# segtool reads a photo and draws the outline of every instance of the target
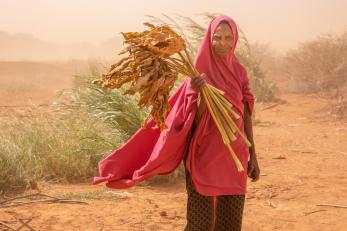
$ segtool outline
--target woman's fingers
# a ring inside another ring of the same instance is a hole
[[[252,182],[258,181],[260,176],[260,170],[258,166],[256,166],[251,162],[249,162],[247,172],[248,178],[249,176],[252,180]]]
[[[203,85],[205,81],[203,79],[199,79],[197,85],[198,83],[199,88],[200,87]]]
[[[247,175],[251,178],[252,173],[254,169],[254,167],[252,163],[253,162],[249,162],[248,164]]]
[[[252,174],[252,182],[254,182],[258,181],[260,176],[260,172],[259,169],[254,169],[253,173]]]
[[[205,76],[205,74],[201,74],[203,75],[197,76],[192,78],[191,83],[192,87],[195,91],[199,91],[203,84],[205,84],[205,80],[201,77],[204,76]]]
[[[252,179],[252,182],[255,182],[259,180],[260,175],[260,171],[258,167],[254,166],[255,165],[251,162],[249,162],[247,172],[248,177]]]

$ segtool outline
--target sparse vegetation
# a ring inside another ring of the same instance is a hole
[[[327,94],[335,99],[336,103],[334,106],[333,111],[340,116],[343,116],[347,111],[347,32],[340,35],[330,35],[320,36],[313,40],[300,44],[297,48],[290,51],[284,56],[282,71],[285,76],[290,79],[290,89],[295,92]]]

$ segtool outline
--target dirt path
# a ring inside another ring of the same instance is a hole
[[[248,231],[289,230],[302,231],[324,230],[342,231],[347,229],[347,208],[320,207],[316,204],[332,204],[347,205],[347,176],[345,171],[347,163],[347,122],[331,120],[326,112],[328,102],[315,96],[291,95],[284,95],[287,103],[263,110],[272,104],[258,105],[257,119],[261,121],[255,127],[255,139],[262,172],[261,180],[256,183],[249,182],[243,225],[243,230]],[[0,220],[5,221],[15,227],[19,227],[18,218],[32,218],[31,226],[40,231],[49,230],[81,230],[85,231],[144,230],[183,230],[185,223],[186,201],[184,181],[173,185],[156,187],[140,186],[125,190],[111,191],[103,186],[50,184],[44,183],[39,185],[42,192],[49,195],[77,199],[84,199],[89,205],[63,204],[43,204],[25,205],[13,208],[0,208]]]

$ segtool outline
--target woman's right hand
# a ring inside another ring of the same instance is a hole
[[[191,83],[192,89],[197,92],[200,92],[201,88],[205,83],[205,80],[204,79],[206,75],[203,73],[200,75],[196,76],[192,78]]]

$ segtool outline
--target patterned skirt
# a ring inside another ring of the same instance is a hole
[[[242,221],[245,198],[245,195],[229,195],[209,196],[205,196],[200,194],[195,190],[189,173],[186,168],[186,179],[187,201],[187,222],[186,226],[184,230],[187,231],[240,231],[242,226]],[[185,164],[188,151],[186,150],[184,158],[184,164]]]

